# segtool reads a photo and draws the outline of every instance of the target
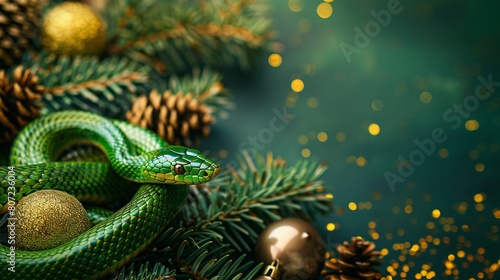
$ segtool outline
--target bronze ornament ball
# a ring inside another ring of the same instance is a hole
[[[319,234],[313,226],[306,221],[296,218],[287,218],[271,224],[262,232],[257,241],[255,250],[256,262],[272,263],[274,260],[279,259],[280,275],[279,279],[296,280],[315,280],[319,275],[323,267],[325,256],[325,244]]]
[[[71,240],[87,230],[91,228],[91,223],[83,206],[76,198],[64,192],[55,190],[40,190],[25,197],[16,205],[15,211],[17,220],[16,225],[16,248],[24,250],[43,250],[52,248],[67,242]]]
[[[49,50],[58,54],[73,55],[96,55],[103,52],[106,42],[106,24],[98,14],[92,10],[92,8],[85,4],[73,2],[64,2],[57,5],[47,12],[43,20],[42,29],[43,33],[42,40],[42,44]]]

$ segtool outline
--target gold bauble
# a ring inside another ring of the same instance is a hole
[[[291,279],[312,280],[317,279],[324,263],[325,257],[325,244],[320,235],[312,225],[303,220],[296,218],[287,218],[270,224],[259,236],[255,250],[255,257],[258,262],[271,263],[276,260],[279,260],[279,279]]]
[[[27,196],[20,201],[16,207],[16,248],[26,250],[43,250],[52,248],[69,241],[90,228],[91,224],[85,210],[79,201],[74,197],[64,192],[55,190],[41,190]]]
[[[106,41],[106,26],[102,18],[87,5],[81,3],[71,2],[65,2],[54,6],[45,16],[43,20],[43,33],[42,44],[51,51],[61,54],[74,55],[80,54],[85,55],[100,54],[104,49]]]

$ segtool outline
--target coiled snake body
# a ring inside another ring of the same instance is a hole
[[[82,202],[109,202],[115,195],[122,193],[127,181],[143,183],[128,204],[108,218],[72,240],[55,248],[39,251],[15,250],[15,273],[7,269],[12,266],[8,255],[12,249],[0,244],[0,279],[97,279],[107,275],[124,265],[148,246],[168,224],[179,210],[188,194],[187,185],[207,182],[218,174],[220,167],[196,150],[178,146],[170,146],[152,133],[118,120],[110,120],[88,112],[64,111],[51,114],[36,120],[22,130],[14,142],[11,154],[11,163],[15,168],[0,167],[0,209],[5,213],[8,209],[8,202],[11,195],[17,200],[38,189],[55,189],[62,190],[73,195]],[[88,142],[100,148],[108,157],[110,163],[98,162],[55,162],[62,149],[79,141]],[[10,170],[14,171],[15,193],[8,191],[9,184],[13,181],[9,174]]]

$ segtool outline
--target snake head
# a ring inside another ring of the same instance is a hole
[[[144,177],[146,181],[154,183],[173,184],[199,184],[207,182],[214,178],[218,174],[220,169],[218,164],[207,158],[199,150],[178,146],[168,146],[170,147],[153,152],[152,156],[145,164],[142,171]]]

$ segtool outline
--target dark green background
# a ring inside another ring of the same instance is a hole
[[[343,41],[354,46],[355,26],[363,29],[373,18],[369,12],[385,9],[389,1],[332,1],[333,13],[328,19],[319,18],[315,10],[322,1],[298,1],[304,5],[300,12],[291,12],[288,1],[272,1],[272,17],[278,33],[276,40],[282,44],[282,65],[271,68],[265,55],[252,73],[226,73],[224,83],[232,91],[237,108],[229,112],[229,118],[219,119],[213,130],[213,138],[202,143],[208,147],[225,147],[229,154],[227,160],[234,158],[240,144],[269,126],[275,108],[281,111],[286,102],[295,96],[296,102],[286,109],[294,117],[283,131],[274,133],[272,141],[263,147],[262,152],[271,151],[291,162],[301,159],[302,148],[311,149],[311,159],[329,162],[330,168],[323,177],[328,192],[334,195],[335,213],[317,221],[317,227],[322,233],[330,251],[337,244],[358,235],[376,242],[378,249],[388,248],[381,271],[388,276],[386,268],[395,261],[399,263],[394,279],[404,278],[403,265],[409,265],[407,279],[413,279],[426,263],[438,274],[432,279],[454,279],[445,275],[444,261],[453,253],[459,279],[479,279],[478,273],[499,261],[498,220],[493,211],[499,209],[500,115],[500,86],[466,118],[459,118],[462,122],[457,129],[443,118],[444,112],[474,93],[480,75],[486,78],[491,74],[493,81],[500,81],[499,61],[500,25],[497,19],[499,5],[494,1],[401,1],[402,12],[392,16],[389,24],[380,31],[360,53],[351,55],[352,61],[348,64],[339,46]],[[398,156],[408,157],[417,147],[414,141],[430,137],[435,128],[442,129],[448,138],[445,142],[436,144],[436,148],[415,171],[392,191],[384,177],[386,170],[397,174]],[[428,248],[411,257],[407,251],[395,250],[394,244],[416,245],[429,235],[440,240],[439,246],[428,242]],[[294,96],[290,87],[291,81],[298,78],[304,81],[305,89]],[[469,118],[479,121],[479,130],[467,131],[464,124]],[[367,127],[370,123],[380,124],[381,132],[376,136],[369,135]],[[366,165],[360,166],[347,160],[350,156],[366,158]],[[482,193],[484,210],[478,211],[473,197]],[[428,105],[420,101],[420,94],[427,90],[433,97]],[[374,111],[371,106],[374,99],[384,102],[382,111]],[[327,132],[328,140],[321,143],[315,136],[320,132]],[[319,102],[315,109],[307,105],[311,96]],[[462,250],[473,259],[456,257],[458,250]],[[346,135],[346,141],[338,142],[336,136],[340,131]],[[433,209],[441,210],[441,219],[432,218]],[[327,223],[336,223],[335,231],[326,231]],[[445,159],[437,153],[441,149],[447,149],[448,155]],[[349,202],[357,203],[358,209],[354,211],[348,209]],[[298,143],[301,135],[309,137],[306,144]],[[476,171],[475,164],[484,164],[484,172]],[[459,202],[467,206],[465,211],[458,211]],[[371,231],[367,224],[375,221],[376,227]],[[428,222],[434,222],[434,229],[428,229]],[[379,239],[373,240],[373,232],[379,233]]]

